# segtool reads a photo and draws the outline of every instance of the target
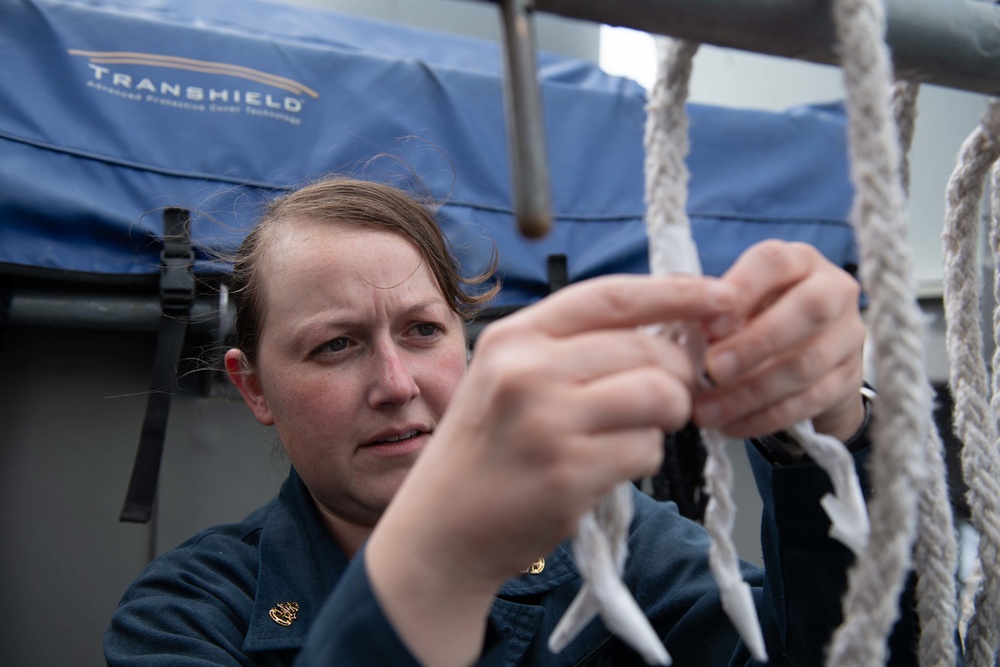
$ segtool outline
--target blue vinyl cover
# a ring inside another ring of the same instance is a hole
[[[645,92],[637,83],[604,74],[593,64],[542,54],[539,73],[545,111],[555,222],[553,233],[538,242],[521,239],[512,214],[498,46],[492,43],[321,11],[251,0],[0,0],[0,251],[0,270],[37,269],[120,277],[156,275],[164,206],[193,208],[192,232],[201,271],[225,271],[203,251],[235,248],[269,195],[330,171],[412,185],[415,176],[440,206],[440,220],[469,274],[485,267],[494,243],[499,250],[505,287],[496,305],[524,305],[547,293],[546,256],[565,253],[571,282],[604,273],[649,271],[643,215],[643,136]],[[798,108],[776,113],[691,105],[690,215],[706,273],[719,274],[751,243],[770,237],[807,241],[843,267],[857,263],[848,215],[852,193],[848,178],[844,115],[838,106]]]

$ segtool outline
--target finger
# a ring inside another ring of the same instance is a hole
[[[694,381],[694,368],[687,354],[675,342],[635,329],[597,331],[560,339],[548,351],[547,359],[551,369],[565,369],[565,376],[569,381],[579,383],[588,382],[610,375],[634,369],[652,367],[677,377],[682,384],[691,387]]]
[[[562,337],[595,330],[614,328],[630,328],[667,321],[704,319],[718,316],[732,309],[736,294],[731,285],[724,284],[716,279],[685,276],[649,276],[617,275],[598,278],[574,284],[555,293],[544,300],[511,316],[527,325],[537,327],[551,335]]]
[[[705,364],[709,375],[718,383],[730,382],[776,356],[786,354],[788,350],[799,350],[802,357],[800,374],[807,378],[811,368],[838,362],[848,352],[860,350],[864,337],[864,326],[857,307],[859,285],[848,273],[839,270],[813,274],[787,291],[763,312],[754,317],[741,329],[711,346],[706,355]],[[828,349],[813,350],[806,344],[818,335],[839,340],[842,344]],[[839,358],[823,359],[838,350],[842,353]]]
[[[665,431],[677,431],[690,420],[692,401],[689,386],[675,376],[656,368],[646,367],[631,370],[603,377],[578,387],[567,398],[573,405],[572,423],[578,425],[580,430],[593,433],[626,429],[652,427]]]
[[[777,240],[768,240],[752,246],[742,254],[721,278],[723,283],[733,286],[740,298],[731,312],[707,325],[711,333],[717,336],[726,335],[756,313],[762,310],[787,289],[803,279],[818,260],[826,261],[814,247],[801,243],[788,243]]]
[[[551,400],[562,408],[571,404],[570,391],[577,387],[628,371],[641,370],[667,375],[689,392],[694,388],[695,370],[690,357],[678,344],[668,339],[635,329],[595,331],[557,339],[537,335],[529,346],[511,344],[519,331],[499,322],[491,331],[489,340],[481,340],[473,357],[464,382],[474,388],[464,392],[457,401],[483,399],[495,406],[504,405],[509,409],[530,407],[542,400]]]
[[[851,334],[839,329],[832,329],[779,356],[730,384],[716,386],[700,395],[694,409],[697,420],[704,425],[715,427],[756,412],[764,407],[794,394],[809,390],[812,386],[840,367],[846,365],[856,369],[860,375],[862,368],[861,348],[864,340],[864,327],[858,325]],[[857,383],[851,388],[856,391]]]
[[[664,432],[658,428],[637,428],[626,430],[619,430],[595,434],[590,437],[589,444],[599,462],[590,467],[593,487],[599,493],[605,492],[617,483],[639,479],[643,477],[655,474],[661,469],[664,455]]]
[[[785,395],[777,400],[761,405],[755,410],[745,412],[734,418],[718,420],[713,424],[702,424],[698,405],[694,411],[694,419],[697,424],[719,429],[730,437],[739,438],[755,437],[784,430],[797,422],[813,418],[835,403],[858,395],[857,388],[861,384],[859,365],[851,360],[833,369],[827,375],[804,390]]]

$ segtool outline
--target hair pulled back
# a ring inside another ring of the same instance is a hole
[[[412,241],[429,267],[446,301],[455,312],[467,321],[492,299],[501,288],[498,281],[479,293],[467,293],[462,287],[484,284],[493,277],[497,263],[496,252],[489,266],[482,274],[469,278],[460,276],[460,268],[430,210],[405,192],[387,185],[343,177],[328,177],[272,200],[259,221],[244,239],[235,256],[230,287],[230,299],[234,304],[236,344],[250,365],[255,365],[264,315],[266,311],[263,264],[269,248],[281,236],[284,224],[295,219],[325,220],[332,223],[393,233]]]

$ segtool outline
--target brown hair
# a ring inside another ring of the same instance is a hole
[[[444,297],[454,311],[468,321],[500,291],[500,282],[495,281],[479,293],[467,293],[462,287],[480,285],[490,281],[496,271],[497,255],[495,249],[489,267],[481,274],[468,278],[461,277],[458,262],[434,219],[432,210],[401,190],[383,184],[341,177],[328,177],[271,201],[257,224],[244,239],[234,259],[230,295],[235,308],[236,345],[251,365],[255,363],[265,308],[261,259],[280,232],[284,222],[296,218],[323,220],[398,234],[412,241],[429,267]]]

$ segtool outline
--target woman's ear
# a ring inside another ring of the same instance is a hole
[[[259,378],[247,362],[242,351],[234,348],[227,351],[225,358],[225,367],[230,380],[237,388],[257,420],[266,427],[274,424],[274,420],[260,387]]]

